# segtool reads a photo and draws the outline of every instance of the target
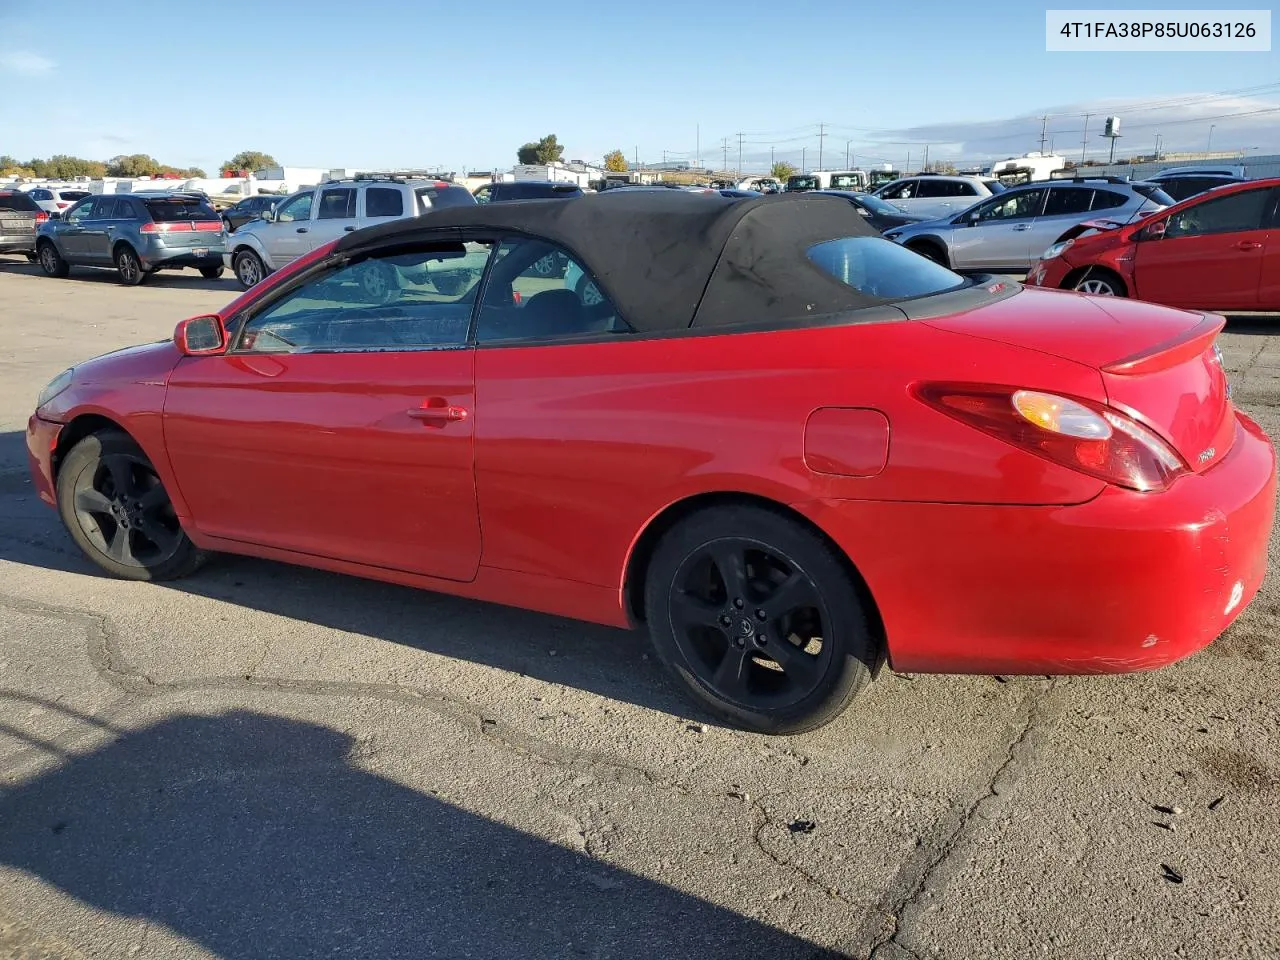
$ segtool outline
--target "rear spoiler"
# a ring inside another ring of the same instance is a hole
[[[1124,376],[1142,375],[1167,369],[1200,355],[1211,346],[1215,338],[1225,325],[1225,318],[1215,314],[1203,314],[1200,322],[1180,335],[1130,357],[1109,364],[1101,368],[1103,373]]]

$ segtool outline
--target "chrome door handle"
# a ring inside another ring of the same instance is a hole
[[[1264,245],[1260,242],[1252,241],[1242,241],[1236,244],[1236,249],[1244,251],[1249,251],[1259,249]]]
[[[355,226],[347,226],[343,228],[345,233],[346,232],[351,232],[357,229],[356,228]]]
[[[462,407],[447,404],[443,398],[431,398],[420,407],[411,409],[407,411],[409,417],[428,424],[442,424],[467,420],[468,410]]]
[[[308,228],[304,227],[300,227],[296,229],[296,232],[301,234],[308,232]]]
[[[1025,231],[1030,229],[1030,224],[1017,224],[1014,228],[1015,231]]]

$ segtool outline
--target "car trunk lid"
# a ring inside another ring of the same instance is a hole
[[[1155,429],[1177,452],[1193,472],[1202,472],[1225,456],[1234,438],[1235,424],[1226,375],[1214,340],[1226,321],[1216,315],[1178,310],[1124,299],[1090,297],[1055,291],[1024,290],[1018,295],[958,315],[925,321],[937,328],[1024,347],[1087,365],[1098,370],[1108,404]]]

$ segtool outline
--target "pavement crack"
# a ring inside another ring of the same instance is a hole
[[[982,790],[949,821],[939,821],[931,838],[921,838],[920,853],[905,863],[878,903],[868,914],[858,942],[871,944],[861,955],[871,960],[892,960],[904,953],[913,957],[919,956],[899,939],[904,929],[903,915],[915,906],[940,868],[966,836],[971,822],[990,807],[998,805],[1002,796],[1010,790],[1018,768],[1033,748],[1032,738],[1052,711],[1055,702],[1054,685],[1051,680],[1048,691],[1030,691],[1020,705],[1014,734]]]
[[[856,908],[856,904],[850,900],[837,888],[825,882],[799,864],[780,857],[761,840],[761,836],[765,829],[771,825],[779,826],[778,821],[774,820],[763,804],[762,800],[752,800],[751,806],[759,815],[759,822],[753,827],[751,835],[753,844],[762,854],[779,866],[792,872],[807,886],[828,896],[850,907]]]

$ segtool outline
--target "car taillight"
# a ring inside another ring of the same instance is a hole
[[[1122,487],[1145,492],[1163,490],[1189,468],[1163,439],[1136,421],[1104,405],[1045,392],[964,384],[923,384],[913,390],[918,398],[941,412],[1001,440],[1063,466]]]
[[[56,201],[56,206],[60,209],[64,209],[70,206],[71,204],[70,202],[60,201]]]
[[[197,221],[193,223],[193,229],[198,232],[221,232],[224,227],[220,219],[213,221]]]
[[[38,224],[44,223],[49,220],[49,216],[48,212],[41,210],[35,214],[35,223]]]

